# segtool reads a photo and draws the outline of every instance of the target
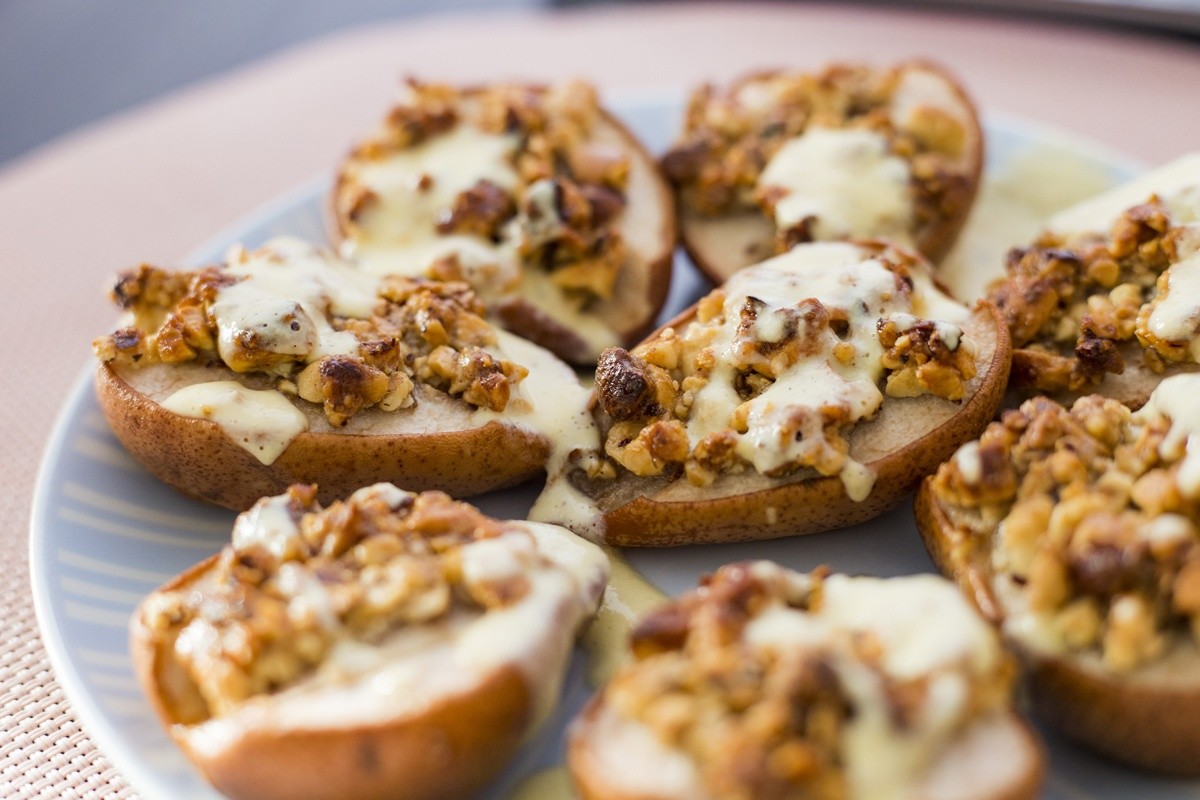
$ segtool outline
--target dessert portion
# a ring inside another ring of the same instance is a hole
[[[236,520],[231,545],[147,597],[132,620],[132,649],[139,680],[173,739],[220,790],[232,798],[439,798],[468,796],[492,778],[555,704],[576,631],[595,611],[609,572],[604,552],[561,528],[533,523],[496,521],[438,492],[415,494],[379,483],[322,509],[312,486],[294,485],[281,495],[263,499]]]
[[[371,272],[467,282],[502,325],[575,363],[591,364],[603,348],[628,343],[645,334],[666,298],[675,239],[675,220],[669,190],[646,151],[620,123],[600,106],[594,88],[576,80],[546,87],[503,83],[471,88],[408,81],[403,96],[376,133],[355,148],[339,170],[331,201],[335,233],[345,252]]]
[[[598,528],[608,542],[620,544],[671,544],[739,538],[767,538],[839,527],[869,518],[891,506],[967,438],[979,433],[998,406],[1007,372],[1007,343],[1002,324],[989,306],[968,310],[935,287],[929,265],[917,255],[883,243],[818,243],[797,246],[787,253],[744,270],[631,351],[609,349],[599,359],[595,389],[597,416],[604,442],[604,461],[588,460],[575,475],[562,475],[586,496],[572,511],[554,481],[534,514],[579,529]]]
[[[572,727],[567,764],[584,800],[776,800],[810,798],[814,800],[1036,797],[1043,766],[1037,742],[1012,710],[1011,686],[1014,671],[996,636],[949,581],[926,575],[886,580],[790,571],[768,561],[727,565],[703,581],[699,589],[646,616],[630,637],[633,659],[597,695]]]
[[[1200,710],[1200,496],[1200,375],[1179,375],[1165,379],[1138,412],[1099,394],[1077,399],[1069,409],[1041,396],[1005,413],[976,441],[966,444],[922,486],[917,505],[918,524],[934,559],[947,574],[953,575],[1020,652],[1028,666],[1033,699],[1047,720],[1073,737],[1115,759],[1153,769],[1182,774],[1200,775],[1200,732],[1193,723]]]
[[[681,137],[662,160],[663,170],[676,189],[683,241],[696,264],[717,284],[738,270],[803,242],[837,239],[879,238],[910,246],[935,261],[949,250],[970,209],[979,184],[983,159],[983,136],[973,105],[958,82],[941,67],[927,62],[906,62],[884,70],[861,65],[833,65],[817,73],[773,71],[751,74],[722,89],[706,84],[691,96]]]
[[[1003,312],[1014,343],[1013,386],[1027,394],[1043,393],[1065,401],[1095,391],[1135,407],[1143,403],[1163,376],[1196,370],[1200,354],[1200,156],[1192,154],[1052,217],[1045,232],[1029,246],[1010,250],[1006,278],[992,285],[987,295]]]
[[[485,308],[466,284],[371,274],[321,248],[293,239],[275,239],[253,252],[235,247],[223,265],[176,273],[145,265],[118,277],[111,296],[127,314],[118,331],[96,340],[99,399],[118,437],[154,474],[191,495],[239,509],[296,481],[322,482],[322,498],[331,498],[380,479],[396,480],[412,488],[436,488],[462,495],[508,486],[539,472],[560,443],[569,449],[596,436],[584,407],[586,394],[572,371],[546,351],[494,327],[484,318]]]

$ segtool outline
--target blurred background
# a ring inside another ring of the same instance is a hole
[[[196,81],[301,42],[343,29],[384,21],[438,14],[469,14],[498,9],[526,12],[560,6],[599,5],[596,0],[285,0],[0,0],[0,164],[81,126]],[[961,0],[920,3],[926,6],[954,6],[967,13],[1055,17],[1076,24],[1145,29],[1172,38],[1187,38],[1200,43],[1200,0]]]

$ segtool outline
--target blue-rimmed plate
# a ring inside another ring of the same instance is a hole
[[[55,428],[38,477],[31,526],[31,563],[34,597],[42,633],[59,680],[93,739],[135,788],[148,798],[219,798],[168,739],[136,685],[127,649],[126,627],[133,607],[146,593],[176,573],[219,549],[228,540],[233,513],[191,501],[156,481],[126,454],[110,431],[93,397],[90,368],[75,386]],[[692,587],[699,575],[729,561],[763,556],[806,570],[823,563],[847,572],[894,575],[931,570],[906,506],[871,522],[848,530],[769,543],[701,547],[630,553],[630,560],[649,579],[669,594]],[[1200,798],[1200,784],[1163,780],[1115,767],[1048,736],[1052,768],[1046,796],[1066,800],[1110,798]],[[989,118],[989,175],[997,175],[1030,153],[1051,151],[1081,162],[1111,182],[1129,176],[1138,166],[1093,145],[1026,122]],[[306,185],[201,247],[190,261],[200,263],[217,260],[227,246],[238,241],[253,246],[281,233],[324,241],[321,200],[328,183],[323,179]],[[503,798],[527,775],[561,760],[563,729],[590,693],[577,657],[557,712],[484,797]],[[627,96],[614,107],[654,152],[665,147],[679,119],[680,97]],[[523,518],[539,487],[528,486],[475,500],[487,512],[500,517]],[[664,319],[686,306],[707,288],[681,256]]]

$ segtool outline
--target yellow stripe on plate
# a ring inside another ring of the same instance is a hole
[[[60,584],[64,591],[73,595],[116,603],[131,609],[143,599],[144,594],[110,587],[62,575],[60,579]]]
[[[57,560],[63,564],[96,573],[122,579],[143,582],[156,586],[165,583],[174,576],[169,573],[145,570],[118,564],[77,553],[60,547],[56,553]]]
[[[98,695],[98,701],[111,713],[124,717],[142,717],[147,719],[152,717],[152,711],[143,698],[113,695],[105,693]]]
[[[168,527],[208,534],[229,535],[232,523],[197,519],[189,516],[158,511],[99,492],[68,480],[63,487],[63,493],[67,497],[94,508],[138,520]]]
[[[136,680],[132,677],[94,672],[85,673],[85,678],[92,686],[124,692],[131,694],[140,695],[141,689]]]
[[[124,630],[129,626],[130,612],[120,612],[96,607],[72,601],[65,601],[64,606],[66,616],[77,621],[107,626]]]
[[[107,667],[124,670],[128,670],[131,666],[131,657],[125,652],[109,652],[80,647],[75,652],[83,663],[97,667]]]
[[[129,471],[142,471],[140,465],[124,450],[100,439],[85,435],[80,435],[75,441],[73,446],[75,451],[95,461]]]
[[[211,552],[216,549],[213,542],[158,532],[130,525],[113,522],[91,514],[71,508],[59,508],[58,516],[66,521],[86,526],[94,530],[108,533],[156,545],[198,549]]]

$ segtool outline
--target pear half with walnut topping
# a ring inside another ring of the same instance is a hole
[[[568,765],[582,800],[795,800],[1015,800],[1037,797],[1044,765],[1038,741],[1011,708],[1014,669],[997,636],[949,581],[932,574],[889,579],[796,573],[767,561],[722,566],[695,591],[644,617],[631,636],[632,661],[601,689],[569,732]]]
[[[377,133],[355,148],[339,170],[330,202],[334,238],[370,271],[468,282],[503,326],[574,363],[590,366],[605,347],[632,344],[649,331],[667,295],[676,235],[674,208],[670,191],[654,160],[630,132],[599,104],[594,88],[577,80],[549,86],[501,84],[464,88],[411,81]]]
[[[861,65],[833,65],[817,73],[769,71],[750,74],[721,89],[706,85],[691,97],[681,138],[662,160],[664,171],[676,188],[682,239],[695,264],[717,284],[735,272],[799,242],[856,238],[879,238],[905,243],[936,262],[951,248],[974,202],[983,166],[983,136],[973,104],[960,84],[942,66],[914,60],[884,70]]]
[[[235,522],[232,544],[151,594],[134,613],[131,632],[132,652],[139,681],[172,738],[220,791],[235,800],[404,798],[434,800],[469,797],[502,769],[522,740],[555,706],[576,631],[595,611],[608,576],[604,552],[562,528],[534,523],[496,521],[436,491],[417,495],[380,483],[322,509],[311,486],[294,486],[281,496],[263,499]]]
[[[740,273],[632,350],[609,350],[600,358],[596,377],[595,410],[605,450],[576,458],[577,468],[551,480],[533,510],[534,518],[561,523],[614,544],[651,546],[770,538],[835,529],[868,520],[896,504],[961,443],[979,433],[999,407],[1009,366],[1008,333],[994,308],[984,303],[968,310],[935,287],[928,263],[915,254],[885,243],[808,243]]]
[[[1200,560],[1200,375],[1179,375],[1164,379],[1141,410],[1133,412],[1115,400],[1093,395],[1078,399],[1069,409],[1043,397],[1031,399],[990,426],[978,441],[967,443],[922,486],[915,503],[918,526],[935,563],[956,580],[1023,658],[1034,707],[1048,723],[1110,758],[1152,770],[1200,777]]]
[[[511,485],[534,476],[581,441],[591,447],[596,433],[586,410],[587,393],[572,370],[550,353],[486,322],[482,305],[465,284],[374,277],[325,250],[294,239],[275,239],[252,253],[236,248],[223,265],[176,273],[145,266],[120,276],[112,296],[128,314],[117,332],[96,340],[96,388],[101,407],[120,441],[153,474],[191,496],[240,510],[294,482],[320,483],[323,501],[384,479],[418,490],[439,489],[461,497]]]
[[[1002,310],[1014,344],[1012,388],[1024,397],[1042,393],[1064,403],[1093,392],[1113,397],[1134,408],[1141,406],[1163,377],[1200,370],[1200,153],[1190,154],[1054,215],[1035,242],[1009,252],[1006,277],[990,286],[988,298]]]

